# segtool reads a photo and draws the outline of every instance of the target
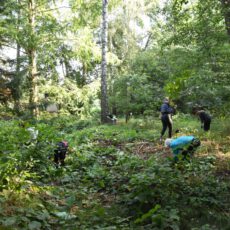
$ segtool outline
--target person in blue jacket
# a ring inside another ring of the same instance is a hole
[[[163,102],[160,109],[161,115],[162,129],[161,134],[160,141],[162,141],[163,136],[167,129],[168,127],[168,137],[171,138],[172,136],[172,120],[173,108],[170,106],[169,99],[170,98],[166,97]]]
[[[193,136],[181,136],[175,139],[171,139],[169,138],[165,140],[165,147],[169,147],[172,151],[173,153],[174,159],[176,162],[180,159],[185,160],[189,160],[192,155],[193,155],[195,151],[200,145],[201,144],[199,139]]]

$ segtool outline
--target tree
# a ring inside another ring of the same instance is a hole
[[[227,7],[223,8],[220,1],[208,0],[206,2],[198,1],[187,1],[183,0],[177,1],[173,0],[168,2],[164,10],[167,21],[165,29],[165,35],[164,44],[162,47],[163,53],[169,68],[168,75],[168,79],[165,83],[165,91],[175,98],[181,107],[185,111],[191,110],[191,104],[199,104],[216,111],[225,111],[229,102],[230,92],[228,88],[224,91],[219,89],[225,85],[229,85],[229,57],[230,51],[229,42],[229,38],[226,32],[226,18],[222,12],[227,12]]]
[[[222,5],[223,9],[223,13],[225,21],[226,29],[229,39],[230,42],[230,0],[221,0]]]
[[[107,117],[109,113],[108,103],[107,88],[107,61],[106,57],[107,45],[107,29],[108,27],[107,16],[108,0],[102,0],[102,32],[101,36],[102,48],[102,53],[101,72],[101,121],[102,123],[106,123],[108,122],[108,118]]]
[[[21,54],[21,47],[18,41],[17,42],[16,64],[16,71],[15,76],[13,82],[13,87],[12,96],[14,100],[14,109],[16,113],[16,114],[20,114],[20,94],[21,96],[20,89],[20,83],[21,81],[20,76],[20,72]],[[20,16],[21,11],[22,10],[18,9],[17,14],[17,30],[19,30],[20,26],[20,20],[21,14]],[[20,0],[18,0],[18,4],[20,4]]]
[[[113,85],[113,94],[110,98],[109,103],[110,101],[110,105],[115,105],[116,107],[117,114],[121,115],[125,115],[127,122],[130,115],[130,113],[137,115],[141,115],[148,111],[153,111],[152,103],[154,105],[154,101],[152,95],[152,90],[146,75],[139,75],[132,73],[134,74],[124,75],[120,76],[115,79]]]
[[[27,48],[27,52],[29,61],[29,73],[28,77],[30,84],[29,102],[29,106],[31,111],[31,114],[37,116],[38,114],[38,104],[37,106],[38,98],[38,86],[37,81],[38,83],[37,77],[38,79],[37,72],[37,58],[35,42],[35,13],[36,8],[35,1],[33,0],[29,0],[28,3],[28,18],[30,34],[31,41],[30,39],[30,44]]]
[[[23,95],[29,102],[29,108],[32,116],[37,116],[39,104],[39,92],[38,87],[43,75],[45,78],[51,69],[53,75],[53,73],[58,59],[57,51],[59,48],[65,33],[63,24],[57,17],[57,8],[55,8],[55,1],[49,0],[27,0],[23,1],[17,0],[11,0],[6,3],[3,11],[4,15],[0,23],[3,25],[2,29],[4,37],[4,46],[10,46],[17,47],[17,53],[15,65],[14,67],[16,71],[11,81],[13,98],[15,102],[15,110],[19,107],[20,88],[24,83],[24,88]],[[24,76],[25,82],[21,81]],[[23,52],[24,57],[20,56]],[[21,63],[23,59],[25,63]]]

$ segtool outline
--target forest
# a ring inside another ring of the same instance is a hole
[[[230,37],[230,0],[26,0],[0,0],[0,229],[7,230],[91,230],[95,229],[106,230],[230,230]],[[193,137],[192,142],[186,146],[173,149],[173,143],[182,137]],[[198,140],[200,144],[194,147],[194,140]],[[166,104],[170,110],[164,111]],[[205,118],[199,114],[206,114]]]

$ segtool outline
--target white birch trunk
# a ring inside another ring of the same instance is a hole
[[[107,16],[108,0],[102,0],[103,5],[102,8],[102,32],[101,36],[102,42],[102,54],[101,73],[101,122],[103,123],[107,123],[108,121],[107,117],[109,113],[108,105],[107,90],[107,62],[106,58],[107,44],[107,29],[108,27]]]

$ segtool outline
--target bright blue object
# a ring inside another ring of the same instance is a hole
[[[175,139],[174,138],[170,144],[170,148],[172,149],[174,155],[177,155],[182,151],[194,140],[194,136],[183,136],[179,137]]]

